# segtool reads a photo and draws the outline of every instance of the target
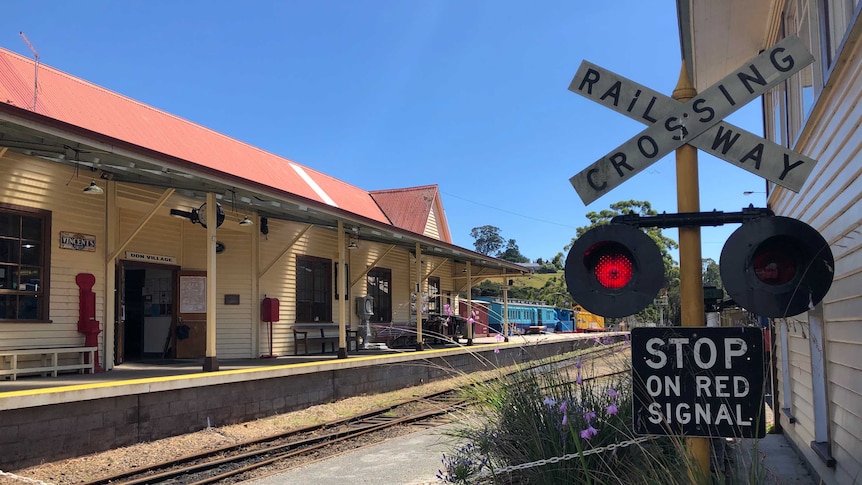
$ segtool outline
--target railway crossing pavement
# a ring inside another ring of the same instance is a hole
[[[356,485],[427,485],[444,483],[436,476],[442,465],[442,455],[451,453],[457,444],[452,437],[445,435],[445,428],[424,430],[301,467],[264,478],[245,482],[250,485],[281,485],[288,484],[341,485],[348,483]],[[766,475],[764,483],[772,483],[780,485],[812,485],[816,483],[785,437],[778,434],[770,434],[757,442],[757,456],[761,458]],[[745,478],[750,467],[756,441],[748,439],[737,442],[733,449],[742,470],[737,471],[737,476]]]

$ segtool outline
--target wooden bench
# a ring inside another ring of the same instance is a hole
[[[94,370],[94,357],[97,347],[58,347],[52,348],[8,349],[0,349],[0,376],[10,376],[11,380],[17,380],[17,375],[28,374],[40,374],[44,375],[49,374],[55,378],[60,371],[76,370],[80,373],[87,371],[92,374]],[[40,355],[39,367],[18,367],[19,356],[31,356]],[[77,363],[65,363],[61,365],[59,356],[63,354],[78,354]]]
[[[303,346],[304,354],[308,354],[309,343],[313,346],[321,345],[321,354],[326,353],[326,347],[329,343],[332,352],[336,352],[336,348],[339,343],[339,338],[336,327],[293,327],[294,341],[294,355],[298,355],[299,346]],[[357,330],[346,330],[347,343],[346,341],[348,352],[353,342],[353,350],[358,350],[359,339]],[[333,332],[335,334],[328,334],[327,331]]]

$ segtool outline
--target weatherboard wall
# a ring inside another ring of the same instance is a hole
[[[794,148],[819,161],[799,194],[777,187],[769,200],[776,214],[800,219],[818,230],[829,243],[835,259],[833,284],[822,303],[824,326],[823,342],[812,341],[808,314],[804,314],[775,323],[788,327],[791,389],[790,410],[797,420],[791,424],[785,415],[782,419],[783,430],[827,483],[851,483],[862,474],[862,435],[862,385],[862,306],[862,165],[860,161],[862,147],[862,51],[857,42],[846,42],[837,62],[807,121]],[[816,439],[812,384],[811,345],[823,347],[825,362],[828,430],[835,467],[830,469],[811,449],[810,443]]]
[[[105,214],[105,199],[84,194],[82,189],[90,183],[89,173],[76,173],[73,169],[36,158],[7,152],[0,159],[0,178],[3,182],[3,188],[0,192],[0,203],[18,207],[51,211],[50,248],[50,295],[49,322],[0,322],[0,346],[7,348],[35,348],[49,346],[82,346],[85,338],[77,329],[79,294],[74,277],[80,273],[92,273],[97,277],[93,290],[96,294],[96,314],[101,316],[104,306],[104,265],[104,231],[102,222]],[[96,237],[97,244],[95,252],[59,248],[59,232],[85,233]]]

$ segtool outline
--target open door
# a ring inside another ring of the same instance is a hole
[[[207,281],[206,271],[194,271],[182,270],[177,272],[177,282],[175,286],[179,297],[175,300],[178,304],[176,325],[173,331],[175,358],[204,358],[206,353],[207,309],[206,289]]]
[[[115,297],[114,301],[115,307],[114,336],[114,365],[121,365],[125,360],[125,354],[124,350],[125,342],[125,296],[124,273],[125,269],[122,260],[116,265],[115,282]]]

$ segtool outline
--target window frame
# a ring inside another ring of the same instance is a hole
[[[41,220],[41,233],[40,237],[41,251],[39,265],[22,265],[20,247],[21,241],[25,240],[24,234],[20,231],[17,237],[19,245],[19,260],[17,264],[18,274],[21,274],[20,267],[25,266],[31,267],[35,266],[40,269],[40,290],[28,291],[17,288],[0,288],[0,295],[9,295],[24,296],[33,295],[37,298],[36,313],[36,318],[0,318],[0,322],[7,323],[50,323],[50,282],[52,218],[52,212],[47,210],[4,204],[0,204],[0,213],[22,217],[35,218]],[[4,262],[0,267],[6,267],[13,266],[12,262]],[[0,236],[4,239],[12,239],[12,236]]]
[[[374,318],[376,322],[381,323],[392,322],[392,292],[393,288],[392,281],[392,273],[391,269],[378,267],[374,267],[366,274],[366,286],[367,294],[373,297]],[[383,280],[386,284],[386,290],[380,290],[380,282],[377,280]]]
[[[333,294],[332,289],[333,271],[332,260],[326,258],[304,255],[296,255],[295,323],[333,323]],[[305,294],[310,291],[310,298]],[[308,272],[302,270],[309,267]]]

